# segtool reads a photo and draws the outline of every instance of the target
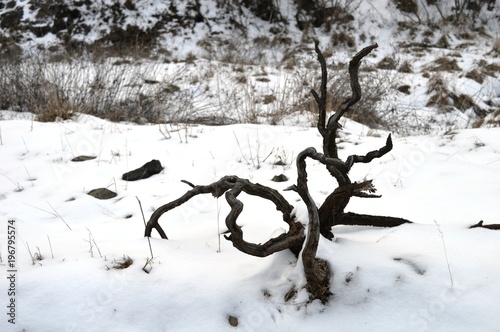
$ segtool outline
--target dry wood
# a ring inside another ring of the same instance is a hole
[[[167,235],[159,224],[159,218],[165,213],[185,203],[195,196],[201,194],[211,194],[215,197],[219,197],[225,193],[225,197],[231,208],[231,210],[226,218],[226,222],[230,235],[224,237],[228,240],[231,241],[236,248],[247,254],[260,257],[264,257],[282,250],[289,249],[297,255],[300,250],[305,239],[304,226],[295,220],[295,216],[292,213],[293,208],[279,192],[271,188],[263,186],[235,176],[226,176],[209,185],[201,186],[194,185],[187,181],[182,180],[193,188],[177,199],[173,201],[161,206],[155,210],[147,224],[145,232],[145,236],[151,237],[153,229],[156,229],[162,238],[168,239]],[[258,196],[273,202],[278,210],[283,213],[283,219],[289,226],[288,232],[271,239],[263,244],[254,244],[243,240],[243,230],[237,225],[236,221],[243,208],[243,203],[236,198],[243,191],[250,195]]]
[[[376,190],[370,180],[359,183],[351,183],[348,173],[355,163],[369,163],[375,158],[381,158],[393,148],[390,134],[387,138],[385,146],[377,150],[371,151],[364,156],[350,155],[345,162],[339,158],[336,141],[338,130],[342,128],[338,121],[361,97],[361,88],[359,82],[358,73],[361,60],[379,45],[373,44],[363,49],[353,57],[349,64],[349,71],[352,94],[326,122],[327,78],[326,62],[316,40],[315,49],[322,72],[321,79],[320,94],[313,90],[311,92],[319,107],[318,129],[323,139],[323,154],[311,147],[304,150],[297,156],[297,183],[288,188],[297,192],[306,205],[308,212],[307,241],[306,239],[304,225],[295,219],[293,208],[278,191],[235,176],[226,176],[209,185],[196,185],[184,180],[182,180],[192,188],[179,198],[156,209],[146,225],[145,236],[151,237],[154,228],[162,238],[169,239],[159,223],[160,217],[165,213],[187,202],[196,195],[209,194],[218,198],[224,194],[231,209],[226,218],[226,225],[229,233],[225,238],[232,242],[233,246],[247,254],[260,257],[267,256],[279,251],[290,249],[297,257],[301,255],[307,282],[306,287],[311,295],[311,299],[318,299],[325,303],[331,294],[330,289],[331,272],[327,261],[316,257],[321,234],[328,239],[333,239],[332,226],[340,224],[391,227],[410,222],[400,218],[371,216],[343,212],[351,197],[381,197],[374,194]],[[243,239],[243,230],[236,222],[244,207],[238,196],[242,192],[272,201],[283,216],[283,221],[289,225],[288,231],[261,244],[250,243]],[[338,187],[326,198],[322,205],[318,208],[308,190],[306,164],[307,157],[323,164],[338,183]]]

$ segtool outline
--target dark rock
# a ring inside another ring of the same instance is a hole
[[[124,4],[125,8],[132,11],[137,9],[136,8],[136,7],[135,3],[130,0],[126,0]]]
[[[39,25],[35,26],[31,25],[28,25],[27,27],[35,36],[39,38],[44,36],[51,32],[51,27],[47,25],[45,26]]]
[[[21,7],[14,10],[5,13],[0,16],[0,27],[5,28],[13,28],[18,27],[21,22],[21,20],[23,17],[23,7],[22,9]]]
[[[125,173],[122,175],[122,179],[128,181],[134,181],[151,177],[153,175],[160,173],[163,169],[162,165],[161,164],[158,160],[150,160],[152,161],[148,162],[141,167],[132,171]]]
[[[278,182],[284,182],[288,181],[288,179],[286,175],[282,174],[281,175],[277,175],[273,177],[271,181]]]
[[[401,86],[400,86],[396,89],[399,91],[406,94],[410,94],[410,89],[412,88],[408,85],[403,85]]]
[[[233,316],[229,316],[228,319],[229,324],[234,327],[237,327],[238,325],[238,320],[237,318]]]
[[[113,266],[114,269],[119,269],[119,270],[128,268],[130,266],[133,264],[133,260],[128,256],[124,256],[124,259],[121,261],[116,261]]]
[[[98,189],[94,189],[89,192],[88,191],[88,195],[92,196],[98,199],[109,199],[113,198],[117,196],[117,193],[114,192],[105,188],[96,188]]]
[[[95,156],[91,156],[81,155],[79,156],[78,156],[72,159],[71,161],[76,162],[80,162],[90,160],[92,160],[96,158]]]

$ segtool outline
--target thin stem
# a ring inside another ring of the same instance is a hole
[[[47,236],[48,240],[51,253],[51,257],[54,258],[54,256],[51,243],[50,238],[47,234]]]
[[[51,207],[54,212],[64,223],[70,230],[72,230],[70,226],[68,224],[57,211],[53,208],[51,204],[47,201],[47,204]]]
[[[435,219],[434,221],[436,225],[442,241],[445,258],[447,265],[448,270],[450,279],[451,287],[453,290],[454,284],[451,269],[447,253],[446,244],[445,245],[444,235],[441,230],[439,224],[438,224]]]
[[[147,228],[147,226],[143,210],[141,202],[137,196],[136,197],[136,198],[139,204],[141,212],[145,227]],[[151,255],[151,261],[154,257],[151,244],[149,235],[147,237],[149,246]]]

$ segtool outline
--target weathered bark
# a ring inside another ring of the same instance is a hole
[[[318,130],[323,138],[323,152],[325,156],[336,160],[336,162],[326,166],[331,175],[337,180],[339,187],[327,197],[319,210],[319,218],[321,234],[330,240],[334,237],[330,230],[332,226],[338,224],[344,215],[343,211],[349,202],[352,196],[369,197],[379,197],[379,196],[360,194],[361,190],[360,184],[356,184],[352,185],[348,173],[354,163],[369,163],[375,158],[380,158],[393,149],[391,135],[388,135],[385,146],[377,150],[369,152],[364,156],[352,155],[347,158],[345,162],[339,159],[337,145],[336,141],[338,129],[342,128],[339,121],[342,117],[353,105],[359,101],[362,95],[358,74],[361,61],[367,55],[379,45],[374,44],[364,48],[353,57],[349,64],[350,83],[352,95],[342,103],[336,111],[328,120],[325,126],[326,116],[327,84],[327,73],[326,62],[319,47],[317,40],[314,47],[321,67],[322,76],[320,91],[320,95],[314,90],[310,91],[317,102],[319,110],[318,123]]]
[[[328,239],[333,239],[333,235],[331,229],[334,225],[339,224],[344,215],[344,209],[352,196],[377,198],[381,196],[372,194],[376,191],[371,180],[360,183],[346,184],[335,189],[325,200],[319,210],[319,214],[321,226],[321,234]]]
[[[296,188],[303,201],[305,202],[308,212],[308,219],[309,219],[307,240],[302,251],[302,257],[304,269],[307,281],[306,287],[313,299],[320,299],[324,304],[331,294],[329,289],[330,281],[330,271],[327,261],[316,258],[320,235],[320,226],[318,209],[308,190],[307,179],[306,164],[305,159],[308,157],[316,160],[326,165],[330,165],[334,166],[338,161],[332,158],[328,158],[323,154],[318,153],[314,148],[310,147],[302,151],[297,158],[297,169],[298,175]]]

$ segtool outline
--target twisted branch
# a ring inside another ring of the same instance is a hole
[[[378,150],[375,150],[368,153],[364,156],[352,155],[348,157],[345,163],[346,164],[347,172],[349,171],[354,163],[368,163],[372,161],[373,159],[381,157],[387,153],[392,150],[393,145],[392,143],[391,134],[389,134],[386,140],[386,145]]]
[[[327,238],[332,239],[331,226],[338,224],[360,224],[390,227],[410,222],[400,218],[369,216],[351,213],[344,213],[344,209],[352,196],[365,197],[381,197],[374,194],[376,190],[370,180],[359,183],[351,183],[348,174],[354,163],[367,163],[388,153],[392,148],[391,134],[387,138],[385,146],[377,150],[371,151],[364,156],[350,155],[345,162],[338,158],[336,139],[337,131],[340,127],[339,120],[361,97],[361,88],[359,82],[358,73],[361,60],[379,45],[374,44],[363,49],[353,57],[349,64],[352,96],[342,103],[326,124],[327,80],[326,62],[316,40],[315,48],[321,68],[321,80],[320,95],[314,89],[311,92],[319,107],[318,129],[323,139],[323,153],[319,153],[313,148],[304,149],[297,157],[297,184],[288,188],[296,191],[306,204],[309,220],[307,241],[304,232],[304,226],[295,220],[292,207],[280,193],[275,190],[235,176],[226,176],[209,185],[198,186],[184,180],[192,189],[177,199],[156,209],[146,225],[145,236],[151,237],[152,229],[156,229],[162,238],[168,239],[166,234],[159,224],[159,218],[165,213],[185,203],[196,195],[209,193],[216,198],[224,195],[231,209],[225,220],[230,234],[225,237],[239,250],[253,256],[264,257],[289,248],[297,257],[301,252],[307,283],[306,287],[313,298],[326,302],[331,294],[329,290],[330,276],[330,269],[326,260],[316,258],[317,250],[321,234]],[[242,228],[236,222],[244,207],[238,196],[242,192],[270,200],[283,215],[283,219],[289,226],[289,231],[260,244],[250,243],[244,240]],[[325,200],[319,210],[309,192],[307,183],[306,158],[314,159],[325,165],[332,176],[336,178],[339,185]],[[472,227],[486,227],[481,223]]]
[[[301,223],[293,221],[294,217],[290,214],[293,208],[278,192],[270,188],[262,186],[258,184],[253,184],[246,180],[241,180],[230,190],[226,192],[225,197],[231,209],[226,218],[226,225],[231,234],[224,237],[228,240],[232,242],[234,247],[247,254],[259,257],[265,257],[279,251],[289,249],[297,255],[299,253],[305,238],[304,231],[304,227]],[[243,232],[240,226],[237,225],[236,221],[243,209],[243,203],[236,198],[241,192],[241,191],[270,200],[275,204],[277,209],[283,213],[283,218],[290,226],[289,231],[269,240],[263,244],[255,244],[247,242],[243,239]]]
[[[319,131],[323,138],[325,138],[327,134],[327,130],[325,126],[326,114],[327,90],[327,73],[326,62],[322,53],[319,47],[319,41],[315,39],[315,50],[317,54],[317,59],[320,64],[322,76],[321,77],[321,85],[320,90],[321,96],[319,96],[315,90],[311,88],[311,93],[315,99],[318,105],[319,111],[318,122],[317,127]]]
[[[318,161],[326,165],[334,165],[338,163],[338,160],[333,158],[327,158],[324,154],[318,153],[314,148],[310,147],[302,151],[297,157],[297,169],[298,175],[296,188],[300,196],[305,203],[308,211],[308,217],[309,221],[308,230],[308,236],[302,252],[302,257],[307,283],[306,287],[314,299],[315,298],[320,299],[324,304],[331,294],[329,290],[330,270],[328,263],[324,260],[316,258],[320,235],[320,222],[318,209],[308,190],[307,179],[306,164],[305,159],[309,157]]]
[[[145,236],[150,237],[153,229],[156,229],[163,239],[168,239],[167,235],[159,224],[159,218],[165,213],[183,204],[195,196],[201,194],[211,194],[215,197],[219,197],[224,194],[231,208],[231,210],[226,218],[226,224],[230,232],[230,236],[225,236],[226,239],[231,241],[236,248],[243,252],[253,256],[264,257],[282,250],[289,249],[297,255],[305,239],[303,224],[295,221],[295,217],[292,213],[293,208],[279,192],[271,188],[263,186],[259,184],[254,184],[247,180],[234,176],[225,176],[218,181],[209,185],[201,186],[196,186],[187,181],[182,181],[193,187],[179,198],[156,209],[150,218],[146,226],[145,232]],[[283,213],[283,219],[289,226],[289,231],[269,240],[263,244],[255,244],[244,241],[242,229],[236,224],[236,220],[243,209],[243,204],[236,197],[243,191],[250,195],[258,196],[273,202],[278,210]]]
[[[350,107],[359,101],[361,97],[361,87],[359,83],[359,76],[358,74],[361,60],[366,56],[374,49],[378,47],[378,44],[373,44],[364,48],[353,57],[349,63],[350,84],[352,92],[352,96],[342,103],[335,113],[329,118],[327,126],[327,134],[324,140],[324,153],[329,157],[338,158],[337,148],[335,140],[337,135],[337,130],[341,127],[338,122],[345,113],[349,111]]]

